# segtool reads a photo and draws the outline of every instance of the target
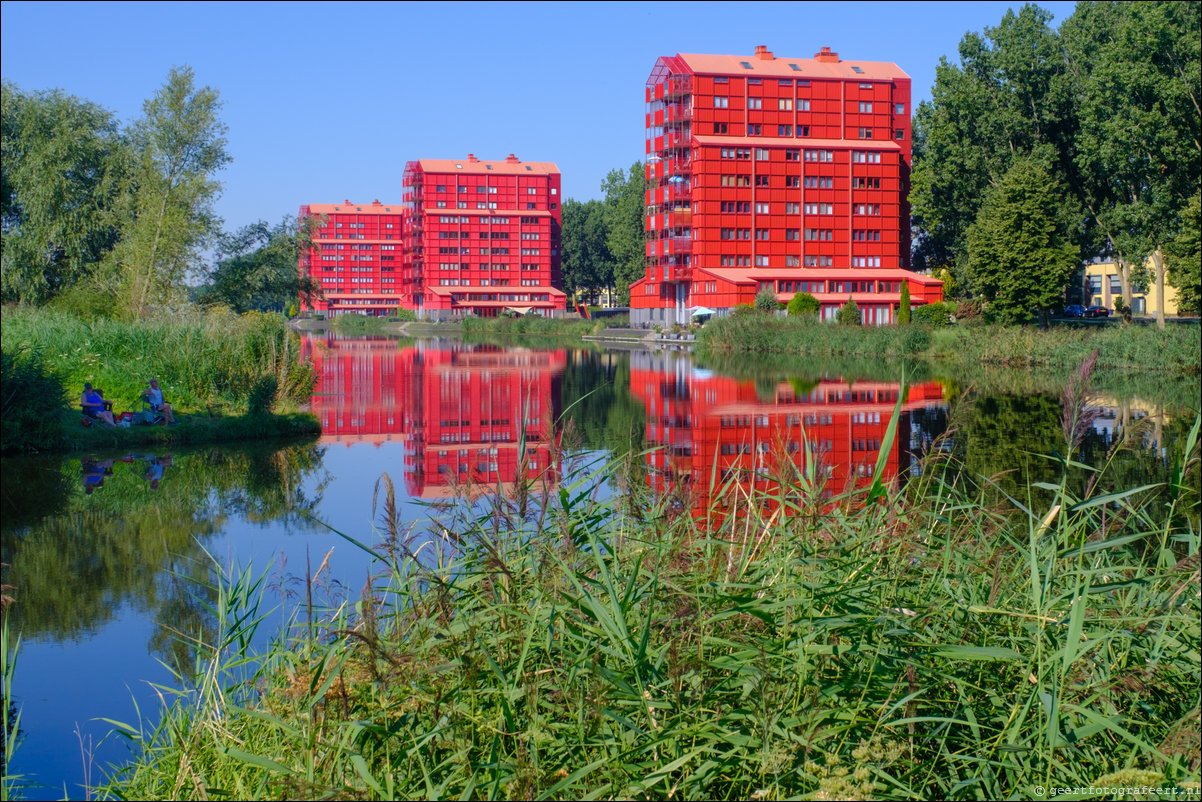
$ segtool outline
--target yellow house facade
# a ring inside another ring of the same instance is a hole
[[[1113,311],[1115,300],[1122,297],[1121,284],[1117,263],[1113,261],[1087,264],[1085,265],[1082,291],[1083,303],[1088,306],[1103,306]],[[1132,314],[1139,316],[1151,316],[1156,314],[1156,294],[1154,285],[1149,278],[1148,286],[1141,286],[1137,283],[1132,286]],[[1166,316],[1176,316],[1178,312],[1178,291],[1166,282],[1164,291]],[[1152,263],[1150,259],[1145,264],[1148,275],[1152,276]]]

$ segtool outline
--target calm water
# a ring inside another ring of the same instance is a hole
[[[1059,396],[1038,388],[1019,391],[1005,377],[965,397],[960,380],[920,376],[903,387],[891,366],[824,364],[705,364],[684,353],[465,345],[461,343],[329,338],[305,341],[322,378],[312,403],[325,432],[318,441],[245,448],[228,447],[3,461],[3,583],[11,586],[10,624],[22,637],[14,689],[23,735],[10,770],[29,779],[25,797],[84,796],[84,784],[101,781],[105,766],[126,760],[129,751],[99,718],[153,722],[159,701],[155,686],[174,687],[169,665],[190,665],[191,654],[178,637],[204,631],[210,623],[202,603],[212,594],[196,581],[209,578],[214,563],[267,570],[272,628],[283,624],[307,573],[327,561],[319,581],[327,596],[355,598],[371,570],[369,558],[330,528],[375,544],[373,493],[382,474],[390,475],[404,519],[422,525],[434,505],[467,481],[502,487],[526,477],[569,482],[610,455],[647,450],[638,479],[703,508],[712,476],[765,485],[785,462],[822,477],[831,493],[870,481],[879,464],[886,480],[920,471],[919,457],[933,447],[954,452],[975,476],[993,476],[1017,466],[1033,481],[1053,479],[1059,469],[1041,457],[1064,443]],[[1119,440],[1129,446],[1112,452],[1112,473],[1127,487],[1161,480],[1193,417],[1176,415],[1162,403],[1125,396],[1095,397],[1081,452],[1085,462],[1100,462]],[[903,414],[894,448],[877,460],[890,416],[900,397]],[[1003,491],[1019,486],[1025,476],[1011,473],[996,478]]]

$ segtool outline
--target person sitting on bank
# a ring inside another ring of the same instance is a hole
[[[115,426],[115,421],[111,410],[106,409],[106,403],[101,392],[93,389],[90,383],[85,382],[84,389],[81,395],[81,408],[84,414],[90,417],[101,421],[111,426]]]
[[[152,409],[163,415],[165,424],[173,424],[176,422],[173,415],[172,406],[166,402],[156,379],[151,379],[149,385],[149,387],[141,393],[141,396]]]

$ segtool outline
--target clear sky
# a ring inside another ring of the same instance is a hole
[[[945,2],[432,3],[280,2],[2,2],[0,73],[24,91],[59,89],[109,108],[124,122],[132,122],[174,65],[191,65],[199,82],[220,90],[232,162],[220,176],[226,187],[216,209],[230,229],[262,219],[275,222],[305,203],[400,201],[404,162],[420,158],[503,158],[512,151],[524,160],[556,162],[562,173],[565,196],[582,200],[600,196],[600,184],[608,171],[643,158],[643,87],[657,57],[681,52],[750,54],[763,43],[778,56],[808,58],[825,45],[849,59],[895,62],[912,77],[915,103],[928,98],[941,55],[956,63],[958,43],[965,33],[995,26],[1014,2]],[[1059,23],[1074,11],[1072,2],[1042,2]]]

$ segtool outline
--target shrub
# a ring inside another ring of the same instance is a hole
[[[263,374],[252,385],[247,398],[247,414],[254,415],[270,414],[273,410],[279,386],[276,376],[269,374]]]
[[[838,310],[836,321],[841,325],[861,325],[861,319],[858,307],[854,300],[850,300]]]
[[[820,308],[820,302],[811,294],[807,292],[801,292],[794,295],[787,305],[787,311],[789,316],[816,316]]]
[[[4,350],[0,358],[0,452],[32,452],[57,438],[58,421],[67,402],[67,395],[62,378],[48,366],[39,352],[22,349]]]
[[[911,321],[911,297],[907,281],[902,282],[897,321],[900,324],[909,324]]]
[[[913,321],[933,326],[946,326],[950,325],[949,315],[951,314],[948,303],[933,303],[920,306],[913,310]]]
[[[732,309],[731,316],[736,317],[744,317],[750,315],[755,315],[759,313],[754,306],[747,304],[739,304]]]
[[[760,312],[769,313],[776,311],[779,307],[779,303],[774,292],[766,289],[761,289],[756,295],[754,301],[754,308]]]

